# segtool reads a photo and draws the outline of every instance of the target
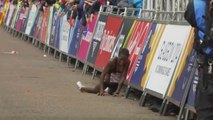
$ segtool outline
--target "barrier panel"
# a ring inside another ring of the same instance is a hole
[[[28,8],[26,8],[25,13],[23,18],[22,23],[20,30],[22,33],[26,33],[25,32],[27,25],[29,15],[30,11],[30,9]]]
[[[159,42],[159,40],[153,39],[154,37],[157,33],[160,26],[162,26],[163,25],[159,25],[155,23],[153,23],[149,33],[147,37],[146,42],[143,48],[142,53],[141,51],[135,67],[134,70],[130,79],[130,86],[139,90],[143,91],[143,89],[141,85],[142,83],[142,78],[145,74],[146,73],[148,68],[146,67],[148,66],[150,61],[151,61],[150,56],[151,56],[150,54],[154,52],[156,49]]]
[[[194,100],[195,102],[196,91],[198,83],[199,77],[198,73],[198,69],[196,69],[196,72],[194,74],[193,80],[191,84],[190,89],[188,96],[188,98],[186,104],[186,108],[194,112],[195,112],[195,107],[194,109],[195,105],[195,104]]]
[[[20,30],[23,20],[26,10],[23,6],[20,11],[20,12],[17,23],[15,28],[17,31],[21,31]]]
[[[60,50],[66,53],[68,53],[68,46],[69,48],[68,44],[69,36],[70,29],[70,25],[68,21],[67,20],[67,15],[66,15],[62,17],[62,22],[61,20],[62,23],[61,28],[64,28],[62,29],[61,29],[60,44]]]
[[[49,42],[49,46],[54,47],[55,43],[55,36],[56,32],[57,20],[57,12],[55,7],[54,6],[52,13],[52,20],[51,29]]]
[[[95,25],[97,21],[98,17],[98,15],[94,15],[94,17],[92,21],[87,25],[85,30],[83,31],[82,38],[79,50],[77,54],[77,57],[80,61],[85,62],[88,52],[91,42],[93,36],[94,28],[95,30]]]
[[[44,43],[46,43],[46,38],[48,34],[48,30],[47,32],[48,27],[49,17],[50,11],[50,7],[46,7],[43,14],[43,20],[41,24],[40,35],[39,37],[41,42]]]
[[[105,27],[108,17],[109,16],[105,15],[100,14],[98,21],[97,21],[95,30],[94,34],[90,47],[88,55],[87,60],[88,63],[94,65],[96,60],[100,44],[101,40],[102,37],[105,29]]]
[[[116,17],[109,15],[108,18],[104,32],[100,42],[100,46],[98,51],[95,63],[96,68],[98,68],[102,70],[106,64],[107,64],[109,59],[110,59],[111,53],[115,45],[116,41],[115,41],[120,29],[120,27],[122,23],[123,18],[119,17]]]
[[[116,56],[118,56],[120,48],[124,45],[125,40],[128,40],[128,36],[127,38],[128,33],[131,31],[131,27],[132,29],[134,25],[132,24],[136,21],[132,18],[127,18],[126,16],[123,20],[120,30],[119,34],[118,34],[116,39],[117,39],[115,44],[115,48],[114,46],[111,56],[111,58],[112,58]]]
[[[2,14],[0,18],[0,27],[4,22],[4,21],[8,8],[9,5],[8,2],[5,2],[4,6],[2,8]]]
[[[55,32],[54,37],[54,46],[52,46],[59,50],[60,42],[61,26],[61,19],[62,21],[61,17],[57,17],[56,20]]]
[[[18,2],[18,3],[15,8],[13,16],[14,16],[12,20],[11,27],[11,28],[15,29],[14,28],[17,23],[19,17],[22,4],[22,2]]]
[[[31,31],[35,21],[35,19],[38,13],[38,9],[37,9],[36,5],[33,4],[30,10],[29,15],[27,21],[27,25],[25,30],[25,34],[30,35]]]
[[[6,25],[9,26],[10,26],[10,24],[12,20],[11,17],[12,19],[13,12],[15,8],[15,6],[11,4],[10,4],[8,9],[7,16],[5,22],[6,20]]]
[[[146,38],[149,32],[152,25],[152,22],[146,22],[138,20],[139,21],[136,21],[133,31],[132,31],[130,39],[127,41],[125,41],[126,45],[126,47],[129,51],[130,55],[129,58],[131,62],[129,67],[129,71],[127,75],[127,80],[130,81],[130,78],[134,69],[135,64],[136,66],[137,59],[139,55],[141,50],[142,50],[145,43]]]
[[[49,46],[50,38],[51,34],[52,20],[53,20],[54,8],[55,7],[51,6],[50,9],[48,21],[48,25],[46,37],[46,45]]]
[[[39,38],[39,34],[41,30],[41,26],[43,21],[43,12],[42,11],[38,11],[38,13],[34,22],[34,24],[31,30],[30,35],[31,36],[32,36],[37,39]]]
[[[191,29],[190,34],[187,41],[186,45],[183,50],[178,62],[178,64],[174,73],[172,80],[167,96],[168,101],[169,101],[178,106],[180,106],[181,101],[183,100],[184,94],[186,91],[187,93],[187,84],[192,84],[188,82],[190,81],[189,80],[193,65],[194,59],[195,51],[193,51],[194,39],[194,29]]]
[[[167,25],[165,29],[159,44],[157,48],[156,53],[154,56],[153,60],[147,79],[148,79],[146,85],[145,90],[149,93],[155,96],[160,98],[164,98],[165,95],[169,86],[175,69],[177,65],[178,60],[183,49],[188,39],[188,38],[191,28],[190,26],[169,25]],[[176,32],[172,31],[175,30]],[[175,35],[175,39],[174,37]]]
[[[73,32],[74,32],[72,38],[72,40],[69,47],[69,54],[73,55],[72,56],[76,57],[80,44],[81,38],[81,36],[83,32],[83,27],[81,21],[81,20],[76,19],[76,25]]]

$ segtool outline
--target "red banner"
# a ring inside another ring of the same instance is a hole
[[[46,39],[48,24],[49,19],[48,21],[49,17],[50,9],[51,8],[47,7],[44,12],[43,17],[44,15],[42,24],[41,29],[40,39],[42,43],[45,43]]]
[[[107,21],[106,26],[103,37],[102,37],[100,46],[96,60],[95,64],[97,68],[103,69],[104,67],[107,63],[110,58],[112,51],[114,47],[116,41],[115,41],[117,36],[120,29],[120,28],[123,18],[113,17],[114,16],[109,16]]]
[[[128,42],[127,47],[130,53],[130,54],[129,58],[131,62],[129,68],[129,72],[127,76],[127,80],[129,81],[136,65],[138,63],[136,63],[141,52],[142,51],[146,40],[152,24],[151,22],[147,22],[137,21],[134,28],[131,36]]]

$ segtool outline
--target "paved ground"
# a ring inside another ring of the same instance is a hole
[[[122,97],[118,97],[106,96],[102,97],[92,94],[88,94],[79,92],[75,83],[79,80],[86,84],[91,85],[98,80],[92,80],[90,75],[82,75],[80,70],[73,72],[73,68],[68,67],[65,63],[60,62],[51,56],[43,57],[44,53],[43,51],[36,48],[32,45],[17,38],[14,38],[1,28],[0,30],[0,120],[71,120],[140,120],[175,120],[175,117],[163,117],[158,114],[152,112],[145,107],[140,107],[137,100],[125,99]],[[5,52],[14,51],[12,50],[20,52],[17,54],[11,55],[2,53]]]

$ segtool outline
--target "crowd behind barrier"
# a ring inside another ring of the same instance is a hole
[[[127,97],[131,88],[143,91],[140,101],[140,105],[145,105],[147,93],[163,100],[160,113],[164,114],[169,103],[173,103],[180,108],[180,113],[177,119],[182,119],[182,114],[184,110],[189,110],[195,112],[193,104],[198,76],[197,78],[196,63],[195,58],[196,54],[193,49],[194,29],[190,26],[186,24],[183,18],[183,12],[168,12],[148,10],[140,10],[138,17],[132,17],[134,16],[131,11],[137,11],[138,9],[133,10],[133,9],[124,8],[124,11],[117,8],[115,13],[114,7],[110,6],[103,6],[98,14],[95,14],[92,20],[86,26],[82,26],[81,21],[76,18],[72,27],[67,19],[67,13],[63,16],[58,16],[58,9],[53,6],[46,7],[43,12],[39,10],[34,3],[31,8],[24,8],[20,1],[16,6],[6,2],[0,9],[0,23],[3,23],[3,27],[15,35],[32,40],[33,44],[37,43],[49,51],[54,50],[54,56],[59,52],[61,60],[62,55],[66,55],[68,62],[70,58],[76,60],[76,68],[79,62],[84,63],[83,74],[87,71],[88,66],[94,68],[93,77],[97,71],[101,72],[106,64],[113,56],[117,56],[118,52],[121,47],[127,48],[130,52],[130,57],[131,63],[127,77],[128,85],[126,96]]]

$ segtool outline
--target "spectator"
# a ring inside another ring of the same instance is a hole
[[[208,0],[193,0],[191,1],[190,1],[187,7],[187,9],[184,16],[187,21],[196,29],[195,32],[195,48],[198,54],[197,61],[199,65],[199,80],[196,93],[195,102],[195,106],[198,117],[198,120],[213,120],[213,101],[212,103],[213,97],[213,75],[212,70],[213,46],[212,25],[213,19],[212,12],[213,10],[212,1]]]

